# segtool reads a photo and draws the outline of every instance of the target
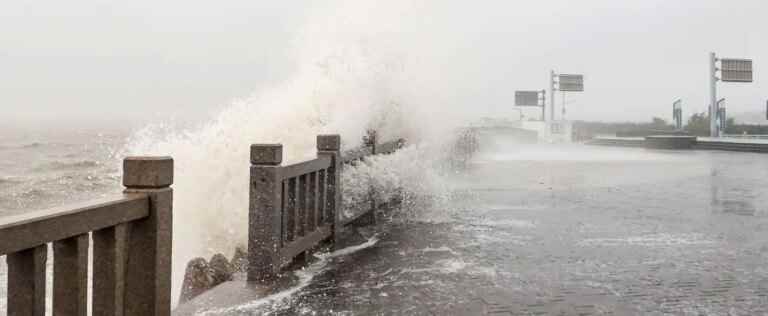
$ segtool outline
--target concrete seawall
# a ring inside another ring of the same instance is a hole
[[[712,150],[763,153],[768,153],[768,141],[759,139],[716,138],[710,138],[687,136],[663,136],[638,137],[600,137],[585,142],[586,145],[623,147],[643,147],[653,149],[694,150]]]
[[[656,136],[648,136],[644,138],[643,144],[645,148],[654,149],[676,149],[680,150],[687,149],[692,149],[697,140],[696,136],[686,136],[664,135],[660,135]]]
[[[584,143],[587,145],[602,146],[625,147],[644,147],[644,138],[640,137],[601,137],[589,140]]]

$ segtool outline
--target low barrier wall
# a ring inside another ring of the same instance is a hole
[[[644,142],[644,147],[651,149],[676,149],[680,150],[687,149],[692,149],[696,143],[698,139],[694,136],[682,136],[662,135],[657,136],[649,136],[645,137]]]
[[[606,146],[625,147],[643,147],[645,140],[642,138],[621,138],[612,137],[608,138],[594,138],[585,142],[586,145]]]
[[[718,141],[712,140],[707,141],[698,141],[693,145],[693,149],[702,150],[711,150],[728,151],[743,152],[764,153],[768,153],[768,144],[757,144],[741,142]]]
[[[587,145],[610,146],[623,147],[644,147],[654,149],[683,149],[706,150],[763,153],[768,153],[768,142],[757,140],[738,139],[716,138],[697,138],[693,136],[652,136],[644,138],[631,138],[607,137],[595,138],[584,143]]]

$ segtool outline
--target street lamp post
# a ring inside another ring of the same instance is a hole
[[[541,120],[542,122],[546,121],[546,90],[541,90]]]
[[[555,93],[556,75],[554,71],[555,70],[551,70],[550,77],[550,121],[554,121],[555,103]]]
[[[709,111],[710,115],[710,137],[719,137],[718,129],[716,122],[716,117],[717,109],[716,111],[717,101],[717,82],[720,78],[717,78],[717,69],[716,65],[717,61],[716,55],[713,51],[710,55],[710,107]]]
[[[716,106],[717,111],[716,114],[718,126],[718,131],[720,137],[725,131],[727,119],[726,114],[725,102],[726,98],[721,98],[721,99],[717,101],[717,108]]]
[[[675,128],[678,130],[682,130],[682,101],[683,100],[679,99],[673,103],[673,119],[675,124]]]

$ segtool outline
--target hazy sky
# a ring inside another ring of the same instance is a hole
[[[625,0],[452,1],[412,1],[413,12],[391,13],[386,0],[353,14],[373,17],[371,23],[387,24],[355,31],[361,42],[385,38],[399,55],[433,64],[433,75],[456,79],[439,81],[433,91],[445,91],[459,101],[450,105],[493,115],[510,115],[514,89],[547,89],[549,70],[584,74],[586,91],[567,95],[568,118],[595,120],[645,120],[653,116],[670,117],[671,101],[683,97],[685,114],[704,110],[707,99],[708,52],[713,51],[724,57],[755,58],[755,82],[750,84],[720,84],[720,95],[728,99],[728,112],[764,111],[768,90],[768,34],[768,2],[761,0]],[[337,1],[192,1],[17,0],[0,2],[0,122],[26,124],[56,120],[78,121],[159,120],[169,117],[200,118],[231,102],[290,76],[295,67],[297,34],[315,14],[333,14]],[[343,35],[344,29],[316,30],[328,36]],[[410,40],[394,44],[402,37]]]

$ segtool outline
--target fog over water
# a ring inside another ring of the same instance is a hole
[[[80,0],[63,3],[52,1],[4,1],[0,6],[0,116],[0,121],[27,125],[64,119],[71,122],[110,121],[164,121],[169,115],[184,120],[203,120],[232,101],[291,78],[299,66],[296,59],[318,64],[326,56],[305,45],[313,40],[332,46],[341,39],[373,54],[394,56],[405,60],[419,86],[433,95],[432,103],[474,113],[508,115],[514,89],[545,89],[549,70],[586,74],[587,93],[568,95],[568,117],[593,120],[646,120],[653,116],[668,115],[670,104],[677,97],[686,100],[685,113],[705,110],[707,87],[707,52],[714,51],[722,56],[755,58],[756,80],[753,84],[722,85],[722,95],[728,98],[729,113],[763,110],[768,64],[759,58],[768,55],[768,43],[763,40],[768,24],[762,15],[767,5],[761,0],[718,0],[684,1],[637,0],[619,2],[606,0],[487,1],[479,4],[462,1],[281,1],[226,1],[212,5],[204,2],[139,0],[126,3],[104,3],[94,0]],[[334,26],[314,28],[323,17],[337,22]]]

